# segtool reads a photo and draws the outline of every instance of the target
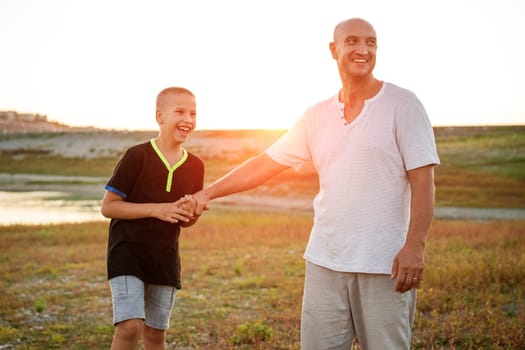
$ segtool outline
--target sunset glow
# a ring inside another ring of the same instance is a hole
[[[154,102],[156,94],[166,86],[185,86],[197,95],[198,129],[244,129],[289,128],[308,106],[336,93],[340,85],[337,70],[328,49],[334,25],[348,17],[364,17],[376,27],[379,46],[375,77],[413,90],[422,101],[434,125],[525,124],[525,101],[520,85],[525,79],[525,21],[525,2],[518,0],[448,0],[430,3],[415,0],[354,2],[337,0],[327,2],[259,1],[134,1],[0,0],[0,111],[10,110],[48,115],[48,119],[75,126],[92,126],[123,129],[155,129]]]

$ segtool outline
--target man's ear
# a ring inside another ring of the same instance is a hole
[[[156,110],[156,120],[158,124],[162,124],[162,113],[158,110]]]
[[[330,42],[329,44],[329,48],[332,56],[332,58],[337,60],[337,56],[335,44],[334,42]]]

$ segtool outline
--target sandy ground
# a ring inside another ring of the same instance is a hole
[[[120,155],[128,147],[139,142],[145,141],[155,136],[157,132],[130,132],[116,131],[114,132],[89,132],[75,133],[65,132],[50,134],[5,135],[0,138],[0,150],[38,150],[42,152],[75,158],[83,158]],[[263,150],[281,135],[283,131],[265,132],[259,133],[255,138],[253,132],[239,131],[222,132],[218,131],[197,131],[190,139],[186,146],[200,155],[207,157],[212,157],[218,154],[225,156],[230,155],[234,156],[240,152]],[[105,178],[80,178],[49,176],[45,175],[3,174],[0,167],[0,191],[62,191],[76,193],[93,198],[100,198]],[[312,211],[312,198],[287,197],[266,195],[258,195],[248,192],[216,200],[212,205],[228,206],[237,210],[244,208],[257,208],[269,210],[289,210]],[[525,209],[487,208],[489,209],[440,207],[436,209],[436,217],[444,219],[461,219],[484,220],[507,219],[525,219]],[[77,185],[57,184],[57,182],[65,182],[69,180],[82,180],[86,185]]]

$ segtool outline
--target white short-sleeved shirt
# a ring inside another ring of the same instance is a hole
[[[379,94],[366,101],[361,114],[349,125],[343,118],[343,105],[336,95],[309,108],[291,129],[266,151],[270,157],[281,164],[297,168],[305,161],[312,161],[319,175],[320,189],[313,202],[315,215],[313,227],[304,257],[308,261],[337,271],[390,274],[393,260],[405,242],[409,220],[410,188],[406,171],[430,164],[439,164],[433,130],[424,107],[413,93],[390,83],[384,82]]]

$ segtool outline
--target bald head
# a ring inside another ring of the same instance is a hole
[[[375,34],[375,30],[373,26],[367,21],[363,19],[359,18],[352,18],[343,21],[336,25],[334,30],[333,37],[335,43],[339,37],[347,32],[351,29],[355,29],[359,28],[362,29],[371,30]]]
[[[375,80],[372,73],[375,67],[376,60],[377,42],[376,34],[375,30],[371,24],[365,20],[360,18],[353,18],[342,21],[335,26],[333,42],[328,44],[333,58],[337,63],[341,79],[343,83],[350,84],[351,80],[353,85],[358,81],[374,82]]]

